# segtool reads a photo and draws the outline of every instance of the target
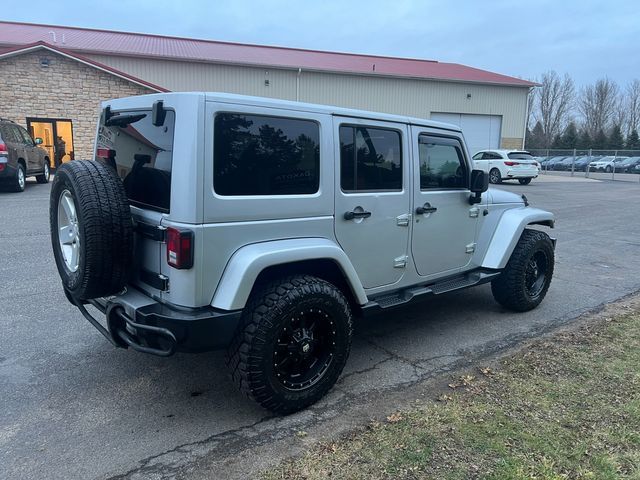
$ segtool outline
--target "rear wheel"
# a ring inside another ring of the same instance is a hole
[[[337,380],[346,362],[350,349],[352,330],[352,316],[347,300],[337,287],[321,279],[306,275],[297,275],[278,280],[259,289],[251,298],[244,311],[241,326],[227,353],[227,361],[233,380],[246,395],[267,409],[282,414],[292,413],[316,402],[330,390]]]
[[[530,178],[521,178],[518,180],[521,185],[526,185],[530,184],[532,179]]]
[[[490,170],[489,175],[489,180],[491,184],[500,184],[502,180],[500,170],[496,168],[494,168]]]
[[[25,190],[26,182],[26,174],[24,165],[22,163],[18,163],[16,170],[16,172],[11,185],[13,191],[18,192],[22,192]]]
[[[40,175],[36,176],[36,179],[39,184],[45,184],[49,182],[50,176],[50,170],[49,161],[45,160],[43,168],[43,173]]]
[[[548,235],[543,232],[525,229],[502,274],[493,281],[491,285],[493,295],[496,301],[507,308],[516,311],[528,311],[538,306],[545,296],[550,284],[554,268],[554,251],[553,244]]]
[[[606,166],[605,171],[606,173],[610,173],[612,172],[612,168],[609,164],[608,166]]]

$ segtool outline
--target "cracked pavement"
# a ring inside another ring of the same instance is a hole
[[[29,181],[24,194],[0,193],[0,239],[4,253],[0,268],[0,479],[44,479],[239,478],[285,455],[299,452],[313,439],[348,428],[390,411],[413,394],[415,386],[478,358],[489,355],[575,319],[580,314],[640,289],[640,223],[633,205],[640,201],[640,183],[583,181],[548,176],[525,186],[506,184],[499,187],[527,195],[532,205],[551,210],[557,215],[557,227],[552,234],[558,238],[556,272],[548,296],[538,309],[521,315],[507,312],[493,301],[489,285],[439,296],[408,308],[388,312],[357,323],[351,356],[341,379],[326,398],[306,411],[285,417],[275,417],[241,396],[227,378],[222,352],[159,358],[112,348],[64,298],[53,260],[48,232],[48,186]],[[307,440],[296,437],[302,431],[314,433]]]

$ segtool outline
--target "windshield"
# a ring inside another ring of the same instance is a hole
[[[114,114],[105,123],[103,114],[99,128],[96,152],[96,158],[113,166],[122,180],[128,197],[132,204],[144,208],[168,212],[170,205],[171,176],[175,117],[175,111],[166,110],[166,117],[163,126],[153,126],[151,109],[147,110],[121,111]]]
[[[533,156],[530,153],[526,152],[512,152],[507,154],[509,159],[530,160],[534,160]]]

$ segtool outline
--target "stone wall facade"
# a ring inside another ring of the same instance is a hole
[[[100,102],[109,99],[151,93],[152,90],[77,61],[52,52],[43,50],[18,55],[0,60],[0,117],[12,120],[26,128],[26,117],[70,119],[73,125],[74,155],[76,159],[93,159],[93,145]],[[48,59],[49,67],[43,67],[41,63],[42,59]]]

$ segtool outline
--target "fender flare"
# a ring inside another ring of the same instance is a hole
[[[293,239],[270,241],[247,245],[237,250],[230,259],[215,292],[211,303],[212,307],[225,310],[236,310],[244,308],[256,280],[261,272],[268,267],[306,260],[328,259],[334,261],[342,272],[357,302],[362,305],[366,304],[368,300],[365,292],[354,268],[344,251],[336,243],[324,238],[300,238]]]
[[[521,207],[507,210],[503,213],[493,234],[488,247],[481,263],[481,267],[492,269],[504,269],[510,257],[525,228],[529,225],[544,225],[554,229],[555,219],[553,213],[543,210],[530,207]]]

